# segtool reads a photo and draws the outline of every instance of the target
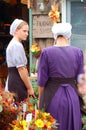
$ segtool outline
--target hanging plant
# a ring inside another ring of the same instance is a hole
[[[38,58],[39,57],[41,53],[41,49],[38,44],[39,43],[34,42],[30,48],[31,51],[33,56],[36,58]]]

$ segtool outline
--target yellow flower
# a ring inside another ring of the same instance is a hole
[[[34,48],[30,48],[31,51],[34,52]]]
[[[20,121],[20,124],[24,126],[26,125],[26,121],[25,120],[21,120],[23,121]]]
[[[21,120],[23,121],[20,121],[20,124],[23,128],[23,130],[27,130],[27,122],[25,120]]]
[[[37,119],[39,120],[36,120],[35,125],[36,123],[36,126],[40,128],[44,127],[44,123],[41,119]]]
[[[47,117],[50,117],[50,114],[45,112],[41,115],[43,115],[43,119],[45,120],[49,118]]]
[[[49,121],[47,122],[46,123],[47,128],[50,128],[52,123]]]
[[[30,49],[32,53],[35,52],[40,52],[41,50],[41,49],[38,45],[38,43],[34,42],[36,43],[33,43],[31,47],[30,48]]]
[[[50,116],[50,113],[48,113],[44,112],[44,116]]]
[[[14,130],[19,130],[21,129],[15,126],[13,129]]]

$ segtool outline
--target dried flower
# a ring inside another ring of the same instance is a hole
[[[58,22],[60,22],[60,12],[58,10],[58,5],[56,4],[57,5],[52,5],[51,8],[52,8],[49,13],[50,14],[48,14],[51,19],[53,23]]]

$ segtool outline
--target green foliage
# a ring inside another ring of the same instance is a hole
[[[83,130],[85,130],[86,128],[86,124],[85,124],[82,129]]]
[[[34,91],[36,96],[38,96],[38,87],[33,87]]]
[[[36,80],[32,80],[31,82],[36,96],[38,96],[38,88],[37,81]]]
[[[32,64],[31,68],[31,72],[35,73],[36,72],[36,68],[35,64]]]
[[[86,116],[83,116],[82,118],[83,126],[82,130],[85,130],[86,128]]]
[[[37,105],[37,99],[34,99],[32,96],[30,99],[30,103],[33,104],[34,107],[36,103]]]
[[[86,116],[84,116],[83,115],[82,120],[86,122]]]

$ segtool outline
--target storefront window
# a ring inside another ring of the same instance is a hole
[[[82,2],[77,2],[73,1],[72,3],[71,1],[71,23],[73,28],[72,29],[72,35],[71,44],[75,46],[80,47],[84,52],[86,49],[86,3]]]

